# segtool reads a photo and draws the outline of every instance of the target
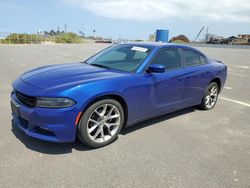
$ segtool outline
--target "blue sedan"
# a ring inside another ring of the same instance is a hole
[[[124,127],[129,126],[141,121],[185,108],[198,105],[202,109],[209,110],[215,107],[219,94],[225,83],[227,75],[227,66],[219,61],[210,59],[201,52],[188,46],[160,43],[128,43],[109,47],[91,57],[84,62],[47,66],[28,71],[16,79],[13,83],[13,91],[11,95],[11,105],[14,124],[31,137],[54,142],[74,142],[77,136],[85,144],[93,148],[101,147],[113,142]]]

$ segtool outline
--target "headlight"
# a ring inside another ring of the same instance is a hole
[[[37,107],[52,108],[64,108],[73,106],[75,103],[76,102],[68,98],[49,98],[39,97],[38,96],[36,105]]]

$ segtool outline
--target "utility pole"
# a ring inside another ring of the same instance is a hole
[[[83,38],[85,36],[84,29],[84,25],[82,23],[81,34]]]
[[[67,24],[65,24],[64,27],[64,31],[66,34],[67,30]]]

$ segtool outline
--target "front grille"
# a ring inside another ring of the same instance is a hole
[[[21,93],[17,91],[15,92],[16,94],[16,96],[19,101],[25,105],[31,107],[35,107],[36,103],[36,97],[32,97]]]

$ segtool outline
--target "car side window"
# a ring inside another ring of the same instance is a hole
[[[200,55],[200,60],[201,64],[205,64],[206,62],[206,60],[204,56],[202,55]]]
[[[180,56],[179,51],[178,49],[162,49],[164,50],[160,50],[156,56],[153,59],[151,63],[152,64],[160,64],[165,65],[167,71],[168,70],[180,68],[182,67],[181,60]]]
[[[191,66],[200,65],[202,60],[201,60],[201,55],[193,51],[184,49],[183,48],[182,52],[185,65],[186,66]],[[204,62],[206,60],[204,59],[203,59]]]

